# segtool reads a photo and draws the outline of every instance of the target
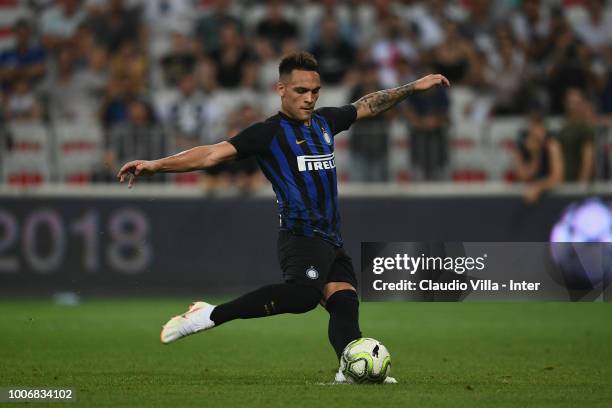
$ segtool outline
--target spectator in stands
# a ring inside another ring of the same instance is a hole
[[[592,107],[586,99],[581,91],[577,89],[569,89],[565,96],[566,122],[559,134],[558,139],[562,149],[565,166],[565,180],[572,182],[587,182],[592,179],[594,170],[594,160],[595,154],[594,141],[595,131],[593,122],[594,118]]]
[[[81,6],[81,0],[56,0],[54,6],[44,11],[41,20],[41,29],[43,36],[43,42],[48,49],[55,50],[71,45],[77,32],[78,28],[84,21],[86,17],[86,12]]]
[[[73,56],[75,65],[79,68],[83,65],[86,65],[90,54],[93,49],[101,48],[97,41],[93,31],[87,23],[82,23],[77,30],[74,41],[71,47],[74,56]]]
[[[106,2],[105,6],[97,13],[90,15],[88,22],[91,26],[98,44],[102,45],[111,53],[117,52],[128,41],[140,44],[142,35],[141,24],[141,10],[137,7],[129,7],[124,0],[111,0]]]
[[[99,116],[104,128],[108,130],[116,124],[126,121],[128,117],[128,103],[130,99],[134,98],[134,95],[131,95],[129,91],[129,85],[125,78],[110,78],[106,85],[103,99],[99,109]]]
[[[443,22],[445,18],[445,7],[448,3],[444,0],[429,0],[431,1],[415,3],[412,8],[410,22],[415,25],[418,35],[420,49],[427,51],[432,49],[442,44],[445,40],[445,33],[443,27]]]
[[[196,5],[202,2],[191,0],[148,0],[136,3],[142,3],[142,15],[149,37],[153,37],[159,35],[167,35],[176,30],[182,28],[190,32],[195,18],[197,15]]]
[[[492,92],[493,100],[492,114],[496,115],[515,115],[524,113],[525,105],[525,101],[519,97],[525,82],[525,56],[522,51],[515,43],[510,30],[506,25],[501,25],[497,27],[496,36],[496,45],[493,51],[488,54],[488,62],[484,72],[484,78]]]
[[[41,81],[46,74],[47,53],[43,47],[34,40],[30,23],[24,20],[19,20],[14,26],[15,38],[16,42],[15,47],[6,50],[0,53],[0,86],[5,89],[9,88],[11,83],[20,79],[24,79],[33,85]]]
[[[76,58],[75,51],[72,47],[65,47],[57,50],[57,61],[55,69],[49,75],[43,87],[48,103],[48,109],[52,120],[57,120],[61,121],[70,120],[75,120],[85,117],[95,117],[95,113],[98,102],[89,98],[86,84],[77,69],[75,59]]]
[[[496,5],[489,0],[472,0],[466,3],[466,7],[469,12],[469,19],[462,25],[461,30],[478,51],[487,52],[490,48],[494,46],[494,34],[496,21],[495,17]]]
[[[601,67],[596,78],[595,89],[598,99],[599,112],[603,115],[608,126],[612,126],[612,46],[605,53],[604,63]]]
[[[166,121],[173,137],[175,150],[181,151],[203,144],[213,144],[221,140],[220,129],[220,119],[221,113],[211,104],[206,99],[199,89],[195,78],[193,74],[186,74],[181,78],[179,88],[179,96],[170,104]]]
[[[110,64],[111,76],[115,78],[124,78],[130,86],[131,90],[138,93],[143,91],[147,83],[148,75],[147,75],[149,67],[147,58],[135,42],[129,41],[124,43],[119,51],[112,56]]]
[[[384,5],[382,1],[373,2],[370,0],[353,0],[350,4],[350,22],[354,32],[355,43],[364,48],[367,44],[373,44],[382,34],[382,24],[379,23],[389,15],[388,9],[388,5]]]
[[[526,135],[519,138],[517,145],[512,152],[514,173],[517,180],[527,183],[524,197],[526,202],[530,204],[536,202],[543,193],[554,188],[563,181],[564,166],[561,146],[558,141],[549,136],[542,117],[536,114],[531,116]]]
[[[220,49],[209,54],[209,59],[215,72],[216,84],[223,88],[251,88],[255,85],[257,76],[257,68],[254,60],[245,43],[245,40],[234,23],[228,22],[221,29],[221,45]]]
[[[265,91],[275,91],[278,80],[278,66],[280,62],[280,58],[272,48],[269,42],[260,40],[256,40],[254,45],[256,50],[258,63],[257,74],[257,84],[259,89]]]
[[[81,83],[84,91],[87,104],[98,106],[99,102],[103,98],[106,85],[110,76],[108,53],[104,48],[98,47],[92,47],[89,51],[78,74],[79,80]]]
[[[354,30],[355,17],[358,13],[355,9],[357,1],[347,2],[339,2],[336,0],[322,0],[318,1],[309,1],[304,3],[302,7],[298,9],[299,17],[295,22],[298,24],[300,33],[300,43],[308,45],[311,49],[316,44],[320,42],[322,33],[321,24],[324,20],[330,18],[334,20],[336,24],[339,37],[350,42],[354,49],[362,42],[357,36],[359,33]],[[364,45],[368,41],[363,41]]]
[[[389,122],[384,115],[381,115],[355,122],[351,129],[349,142],[351,169],[350,177],[352,181],[363,182],[383,182],[388,180],[388,155],[389,133]],[[354,101],[369,93],[374,92],[382,88],[378,75],[377,65],[370,63],[361,68],[359,75],[359,81],[352,91],[350,100]]]
[[[259,22],[256,29],[256,33],[259,38],[269,42],[273,50],[278,54],[283,53],[291,49],[296,48],[296,44],[298,37],[298,26],[284,17],[283,12],[283,2],[278,0],[268,0],[268,4],[266,16],[263,20]]]
[[[579,39],[583,41],[591,50],[598,54],[603,54],[607,47],[612,46],[612,22],[607,16],[604,9],[604,0],[586,0],[585,4],[588,15],[587,19],[574,28]]]
[[[410,126],[410,147],[411,161],[414,167],[420,171],[422,179],[431,181],[440,180],[443,176],[443,171],[448,161],[448,130],[450,103],[447,88],[440,87],[429,92],[411,95],[407,100],[405,115]],[[426,65],[421,66],[421,72],[434,72]]]
[[[110,180],[114,178],[122,163],[126,160],[132,160],[145,154],[151,155],[155,154],[159,156],[166,154],[166,149],[163,131],[157,125],[155,114],[150,104],[143,100],[139,99],[134,99],[127,103],[127,121],[114,125],[108,133],[106,143],[106,151],[104,159],[107,174],[105,175],[105,179]],[[162,181],[163,177],[154,177],[149,181]]]
[[[355,51],[352,45],[345,39],[341,37],[337,23],[334,18],[328,16],[323,21],[321,25],[321,35],[317,44],[313,47],[312,52],[319,64],[319,70],[323,84],[337,85],[341,83],[355,59]]]
[[[198,60],[198,49],[197,42],[193,39],[181,32],[177,31],[172,33],[172,49],[161,58],[161,66],[163,70],[165,86],[174,86],[178,85],[181,78],[185,75],[194,71]]]
[[[4,96],[2,102],[2,108],[5,118],[10,121],[21,120],[40,120],[42,117],[42,108],[37,98],[37,95],[32,91],[30,83],[24,78],[19,78],[13,83],[12,90],[5,95]]]
[[[459,32],[457,23],[447,19],[444,23],[446,35],[446,40],[433,50],[432,56],[433,72],[439,72],[447,78],[454,85],[466,85],[478,83],[480,62],[476,51],[469,41]]]
[[[402,21],[396,16],[391,16],[384,20],[384,36],[374,43],[371,49],[371,56],[373,60],[378,66],[381,85],[386,88],[398,86],[397,69],[397,64],[400,59],[404,59],[413,62],[417,61],[419,56],[413,36],[405,27]]]
[[[241,19],[236,17],[236,12],[232,6],[237,6],[230,0],[212,0],[212,11],[206,14],[196,21],[195,26],[196,37],[203,51],[208,54],[215,53],[221,48],[221,33],[222,27],[229,23],[234,24],[241,33],[243,29]]]
[[[541,0],[523,0],[521,4],[521,8],[511,16],[510,21],[513,33],[521,47],[526,51],[528,57],[536,63],[541,63],[541,59],[547,52],[546,47],[551,28],[549,7],[543,5]]]
[[[588,89],[591,79],[591,75],[589,71],[589,51],[576,37],[569,24],[562,15],[554,15],[553,20],[553,29],[551,35],[552,42],[551,47],[552,50],[547,71],[548,89],[550,104],[550,112],[554,115],[559,115],[563,113],[564,107],[564,99],[567,92],[570,88],[576,88],[584,91]]]

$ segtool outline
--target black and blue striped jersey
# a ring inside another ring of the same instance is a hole
[[[239,159],[254,155],[262,171],[271,183],[277,198],[280,229],[289,230],[296,234],[309,237],[318,236],[338,246],[342,246],[343,242],[340,231],[340,219],[337,196],[337,180],[334,150],[334,135],[348,129],[357,117],[356,109],[352,104],[337,108],[323,108],[315,110],[309,125],[292,119],[280,112],[276,115],[245,129],[229,141],[237,150]]]

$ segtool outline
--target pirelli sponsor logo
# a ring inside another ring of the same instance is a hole
[[[331,154],[323,155],[313,155],[297,156],[298,171],[310,171],[317,170],[332,169],[336,167],[333,151]]]

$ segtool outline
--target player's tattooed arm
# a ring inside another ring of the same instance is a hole
[[[439,74],[430,74],[416,81],[394,88],[377,91],[364,96],[352,104],[357,108],[357,119],[375,116],[386,111],[400,102],[413,93],[427,90],[438,85],[450,86],[449,81],[443,76]]]

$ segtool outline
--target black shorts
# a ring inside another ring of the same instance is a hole
[[[356,289],[358,285],[351,259],[343,248],[339,248],[321,238],[300,236],[285,230],[280,230],[278,241],[278,257],[284,280],[288,282],[295,282],[317,287],[322,293],[326,282],[346,282],[350,284]]]

